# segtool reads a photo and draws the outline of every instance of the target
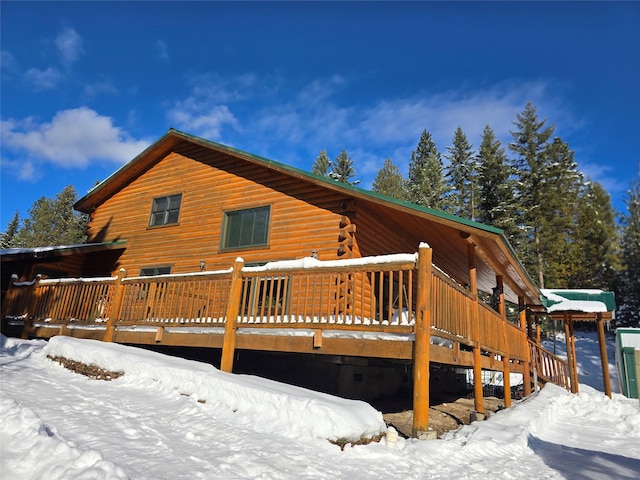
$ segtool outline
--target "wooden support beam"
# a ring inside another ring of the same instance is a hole
[[[36,311],[40,294],[39,293],[38,286],[42,278],[42,275],[37,275],[31,287],[31,296],[25,319],[24,320],[23,328],[21,338],[23,339],[27,339],[31,336],[32,324],[34,317],[35,319]]]
[[[507,323],[504,290],[503,275],[496,275],[496,282],[499,295],[498,311],[502,320],[501,324],[505,355],[502,355],[503,369],[503,390],[505,407],[510,408],[511,406],[511,396],[510,369],[509,340],[507,334]]]
[[[520,296],[519,299],[519,320],[521,329],[525,332],[523,340],[523,349],[526,357],[523,363],[523,390],[524,396],[529,396],[531,393],[531,358],[527,335],[527,310],[525,306],[525,302],[524,297]]]
[[[231,276],[231,281],[229,297],[226,315],[225,331],[220,370],[231,373],[232,372],[235,350],[237,326],[237,319],[239,312],[242,289],[242,270],[244,263],[243,258],[237,258],[234,264]]]
[[[104,334],[103,341],[112,343],[115,331],[115,323],[119,318],[124,297],[124,286],[122,282],[127,275],[126,269],[122,268],[119,270],[115,285],[115,291],[110,309],[109,315],[106,324],[106,329]]]
[[[578,378],[576,370],[575,353],[572,340],[573,332],[571,318],[565,311],[563,323],[565,336],[565,340],[567,359],[567,364],[569,369],[570,387],[572,393],[578,393]]]
[[[431,296],[432,272],[432,250],[427,244],[421,244],[419,248],[417,267],[418,275],[414,352],[414,378],[413,409],[414,413],[413,420],[412,437],[421,438],[428,435],[429,413],[429,389],[430,355]]]
[[[598,313],[596,321],[597,325],[597,329],[600,351],[602,370],[604,389],[606,395],[610,398],[612,397],[611,382],[610,377],[605,335],[604,330],[604,322],[601,313]]]
[[[313,343],[313,347],[316,348],[321,348],[323,343],[322,330],[317,328],[314,332]]]
[[[164,333],[164,327],[157,327],[157,330],[155,336],[155,341],[156,343],[160,343],[162,340]]]
[[[483,390],[482,385],[482,367],[483,361],[481,353],[481,347],[479,326],[478,305],[477,274],[475,248],[474,244],[468,244],[467,250],[469,277],[469,286],[470,294],[474,300],[472,307],[472,319],[471,317],[472,326],[471,330],[472,334],[472,339],[475,343],[473,350],[474,398],[474,407],[477,413],[484,414]]]

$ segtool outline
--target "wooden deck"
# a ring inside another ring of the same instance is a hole
[[[525,394],[530,394],[534,372],[538,379],[570,388],[568,365],[527,337],[525,308],[521,310],[518,325],[507,320],[503,299],[496,310],[481,302],[471,286],[466,290],[432,265],[430,247],[421,247],[419,253],[340,261],[318,261],[278,262],[261,267],[245,267],[241,259],[224,271],[150,277],[128,277],[123,269],[117,277],[84,279],[36,279],[32,282],[12,282],[3,306],[2,318],[24,320],[23,338],[48,338],[57,334],[122,343],[222,348],[221,370],[232,371],[235,349],[323,354],[412,360],[414,368],[414,434],[427,431],[428,418],[429,362],[473,368],[478,377],[483,369],[504,371],[506,379],[514,371],[525,376]],[[476,410],[483,412],[481,385],[479,398],[476,394]],[[504,387],[506,407],[511,405],[509,384]]]

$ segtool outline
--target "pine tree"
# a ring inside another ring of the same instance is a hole
[[[373,191],[401,200],[406,200],[406,187],[404,178],[398,167],[394,164],[390,158],[387,158],[382,167],[378,172],[376,177],[373,182],[372,187]]]
[[[479,200],[477,209],[479,221],[503,230],[505,235],[512,245],[517,246],[520,240],[520,230],[518,226],[520,221],[514,195],[515,183],[513,176],[514,171],[506,156],[505,150],[500,141],[496,139],[493,130],[487,125],[484,129],[477,159]]]
[[[627,213],[621,217],[623,226],[622,237],[622,260],[623,268],[620,274],[617,292],[617,300],[618,308],[616,314],[616,324],[621,325],[640,326],[640,174],[632,183],[626,201]]]
[[[333,179],[340,182],[352,185],[357,185],[360,180],[351,180],[356,174],[353,160],[347,153],[347,152],[344,148],[336,158],[329,175]]]
[[[525,250],[522,260],[526,267],[537,272],[540,287],[544,288],[545,284],[544,275],[544,254],[540,236],[540,231],[545,213],[542,207],[545,202],[544,180],[547,173],[547,167],[549,140],[554,130],[554,126],[545,126],[546,120],[538,120],[536,108],[529,102],[522,113],[517,115],[517,119],[514,123],[516,130],[511,132],[513,137],[513,142],[509,144],[509,148],[516,154],[514,164],[517,170],[519,179],[518,198],[524,221],[523,227],[530,240],[530,249]]]
[[[28,247],[81,244],[85,239],[86,215],[77,214],[73,210],[73,205],[77,197],[75,189],[71,184],[62,190],[54,199],[42,197],[35,201],[29,210],[29,217],[24,220],[22,226],[18,231],[15,237],[15,246]]]
[[[312,173],[322,176],[328,177],[331,167],[331,161],[328,156],[326,150],[323,149],[318,156],[315,161],[312,167]]]
[[[10,248],[14,246],[15,236],[19,229],[20,225],[19,213],[17,210],[8,224],[6,230],[1,234],[0,239],[0,248]]]
[[[445,205],[447,190],[443,175],[443,165],[441,157],[431,136],[426,130],[424,130],[417,146],[416,150],[412,151],[408,179],[408,199],[415,204],[435,209],[443,209]]]
[[[446,174],[451,192],[449,203],[451,212],[459,216],[475,220],[476,213],[477,191],[476,178],[477,172],[475,160],[473,153],[472,146],[459,125],[454,134],[451,147],[447,147],[449,154],[444,156],[450,161]]]
[[[621,267],[620,263],[619,240],[616,221],[616,216],[611,204],[610,196],[600,184],[596,182],[587,181],[582,188],[579,198],[578,216],[575,242],[576,250],[573,266],[574,271],[568,287],[573,288],[598,288],[608,290],[613,290],[615,286],[615,279]]]
[[[542,258],[542,269],[544,281],[547,285],[568,288],[580,267],[577,260],[580,255],[577,239],[580,233],[577,228],[580,192],[583,185],[583,178],[574,160],[574,155],[567,143],[556,137],[548,146],[544,154],[545,159],[541,171],[541,178],[537,188],[543,195],[538,206],[539,215],[536,225],[536,230],[538,241],[538,250]]]

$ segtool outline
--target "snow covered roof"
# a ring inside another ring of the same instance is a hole
[[[548,313],[570,311],[588,313],[602,313],[615,311],[616,306],[613,292],[607,292],[595,289],[540,289],[541,294],[540,298]]]
[[[127,243],[126,239],[112,242],[97,243],[70,245],[65,245],[25,248],[14,248],[0,249],[0,261],[4,262],[9,261],[23,260],[36,258],[48,258],[65,256],[83,253],[87,253],[112,249],[117,248],[125,248]]]

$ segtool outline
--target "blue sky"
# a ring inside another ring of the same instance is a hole
[[[406,175],[411,154],[424,128],[431,133],[439,150],[445,154],[458,125],[477,148],[483,127],[489,124],[504,143],[510,141],[513,122],[529,100],[537,107],[539,117],[556,126],[556,134],[569,143],[581,171],[604,186],[618,211],[624,209],[623,199],[632,179],[637,178],[640,160],[640,2],[471,2],[355,2],[258,2],[1,2],[1,230],[17,209],[22,219],[39,196],[53,196],[71,183],[81,196],[173,127],[180,130],[308,170],[322,148],[334,159],[345,148],[354,161],[361,186],[368,189],[385,159],[390,157]]]

